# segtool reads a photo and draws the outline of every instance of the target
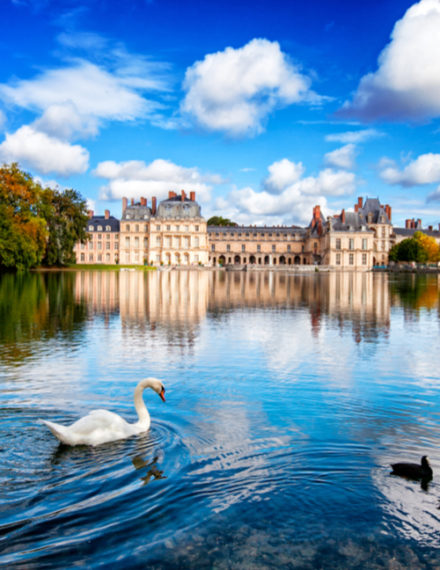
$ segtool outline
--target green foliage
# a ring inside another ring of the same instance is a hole
[[[400,261],[409,262],[425,263],[428,262],[438,262],[440,259],[440,250],[435,238],[427,235],[420,231],[416,231],[412,238],[408,238],[393,246],[389,253],[389,260],[396,262]]]
[[[235,227],[239,224],[237,224],[229,219],[221,217],[222,216],[212,216],[212,217],[208,219],[207,225],[210,226],[229,226]]]
[[[48,266],[60,266],[75,262],[74,245],[79,241],[83,243],[88,239],[86,228],[88,218],[86,203],[78,193],[72,189],[62,192],[48,188],[42,190],[40,206],[39,209],[47,224],[49,234],[43,263]]]
[[[79,194],[73,190],[60,191],[49,188],[44,189],[15,164],[0,166],[0,269],[26,270],[43,263],[47,265],[62,265],[76,261],[73,251],[75,243],[79,241],[83,242],[87,240],[86,226],[88,217],[85,202]]]

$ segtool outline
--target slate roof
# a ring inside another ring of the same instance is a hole
[[[105,230],[106,226],[110,226],[110,231],[113,232],[119,232],[120,228],[120,224],[119,220],[112,216],[106,219],[104,215],[95,215],[87,221],[87,231],[109,231],[109,230]],[[101,230],[98,230],[98,226],[102,228]],[[94,227],[90,230],[90,226]]]
[[[135,204],[133,205],[128,205],[122,215],[122,220],[127,221],[140,221],[149,220],[152,214],[151,208],[144,206],[140,204]]]
[[[193,218],[201,218],[201,209],[198,203],[186,197],[182,200],[182,196],[175,196],[162,201],[160,203],[157,210],[157,218],[176,219],[184,218],[188,219]]]

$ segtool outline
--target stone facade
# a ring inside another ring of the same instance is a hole
[[[388,264],[388,253],[392,246],[421,228],[421,220],[407,220],[405,228],[393,228],[391,221],[391,206],[381,205],[378,199],[359,198],[352,211],[342,210],[340,214],[324,218],[319,205],[314,207],[311,222],[307,227],[291,226],[208,226],[192,191],[188,195],[182,190],[180,195],[170,191],[167,199],[158,203],[153,196],[150,206],[144,197],[137,202],[123,198],[121,222],[115,218],[106,209],[105,216],[96,216],[91,212],[88,226],[90,242],[75,247],[77,263],[86,264],[107,264],[173,266],[211,266],[260,267],[311,265],[324,265],[336,270],[366,271],[377,265]],[[440,232],[429,229],[426,233],[434,235],[440,243]]]

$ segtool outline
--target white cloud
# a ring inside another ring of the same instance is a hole
[[[294,163],[284,159],[269,166],[269,176],[265,179],[263,190],[259,192],[250,187],[232,190],[226,199],[217,200],[216,206],[226,216],[238,223],[249,224],[286,224],[297,223],[304,224],[310,221],[313,206],[320,204],[323,212],[327,212],[327,197],[352,194],[356,187],[356,179],[354,173],[327,168],[323,170],[316,176],[303,177],[304,169],[302,163]]]
[[[403,170],[399,169],[394,161],[386,158],[382,159],[379,165],[380,171],[380,176],[386,183],[408,187],[417,185],[432,184],[430,183],[440,182],[440,154],[426,153],[428,154],[421,155],[416,159],[408,164]]]
[[[372,120],[381,118],[422,120],[440,116],[440,0],[422,0],[409,8],[401,20],[396,23],[391,36],[391,40],[379,56],[377,71],[366,75],[362,78],[352,101],[345,103],[338,115],[345,117],[356,117],[367,120]]]
[[[282,160],[274,163],[268,167],[269,175],[265,181],[265,189],[270,193],[278,194],[284,190],[288,186],[297,182],[304,173],[305,169],[302,163],[294,163],[287,159],[282,159]]]
[[[326,163],[328,165],[349,170],[354,168],[355,162],[355,157],[356,153],[354,144],[351,143],[333,151],[327,153],[324,158]]]
[[[3,111],[0,108],[0,129],[4,129],[3,128],[6,123],[6,117]]]
[[[34,168],[44,174],[55,173],[61,176],[67,176],[84,172],[88,169],[89,154],[87,150],[79,145],[71,145],[36,130],[31,126],[23,126],[12,134],[7,133],[5,139],[0,145],[0,159],[6,162],[19,162]]]
[[[65,137],[67,133],[71,136],[77,131],[79,135],[95,134],[101,121],[129,121],[154,115],[160,107],[159,103],[143,98],[142,91],[165,90],[165,84],[162,78],[140,73],[144,71],[143,64],[134,57],[132,63],[127,62],[128,57],[124,53],[113,72],[83,59],[75,60],[67,67],[45,71],[33,79],[19,80],[13,83],[0,85],[0,98],[9,104],[44,114],[37,128],[46,129],[49,134]]]
[[[218,175],[202,174],[196,167],[188,168],[177,165],[169,161],[161,159],[157,159],[148,164],[142,161],[130,161],[118,163],[111,161],[100,162],[93,174],[97,176],[108,180],[108,185],[101,190],[101,199],[119,199],[123,197],[134,198],[155,196],[161,199],[165,198],[170,190],[179,192],[183,188],[187,193],[194,190],[197,194],[197,200],[201,202],[209,201],[212,184],[219,184],[222,180]]]
[[[338,133],[329,134],[325,138],[326,141],[331,142],[338,142],[344,144],[354,143],[354,144],[363,142],[369,139],[383,136],[383,133],[375,129],[370,128],[356,131],[349,131]]]
[[[318,103],[324,99],[310,90],[310,80],[300,72],[298,67],[293,65],[281,50],[279,44],[265,39],[255,39],[239,49],[228,47],[224,51],[206,55],[204,59],[195,63],[187,69],[184,84],[186,95],[181,105],[181,112],[201,126],[209,130],[222,131],[234,136],[257,133],[263,131],[263,122],[275,108],[301,102]]]

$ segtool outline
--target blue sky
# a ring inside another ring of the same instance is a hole
[[[425,0],[415,3],[402,0],[385,0],[365,2],[311,0],[307,3],[290,1],[212,2],[161,0],[87,0],[2,0],[0,24],[0,162],[16,162],[45,184],[77,188],[99,214],[106,208],[119,217],[122,197],[165,197],[169,190],[195,190],[205,216],[220,214],[244,224],[307,224],[317,203],[327,215],[352,207],[358,196],[378,197],[393,207],[393,223],[401,226],[408,217],[422,218],[424,225],[440,223],[440,0]]]

